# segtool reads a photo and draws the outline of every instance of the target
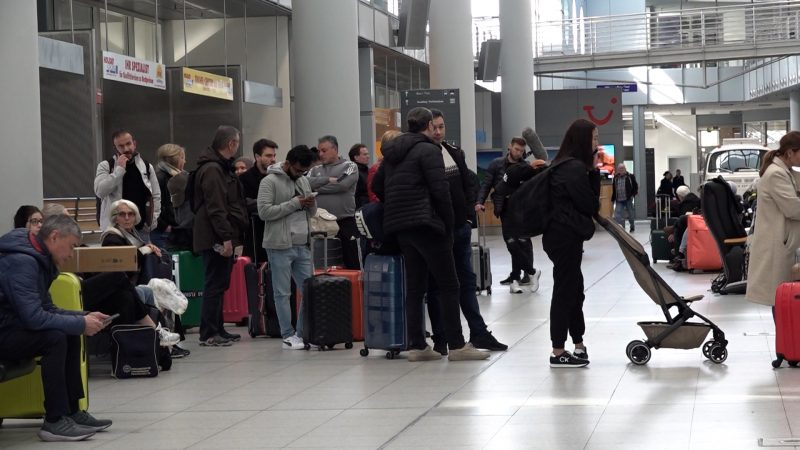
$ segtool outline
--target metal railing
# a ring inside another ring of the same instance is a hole
[[[558,21],[537,22],[535,29],[534,45],[536,58],[545,58],[549,56],[596,55],[600,54],[649,51],[659,49],[693,49],[716,46],[742,45],[760,46],[778,41],[797,40],[800,29],[800,1],[789,1],[691,9],[666,12],[648,12],[637,14],[580,18]]]

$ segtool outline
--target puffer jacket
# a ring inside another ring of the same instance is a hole
[[[553,208],[550,224],[546,233],[562,233],[567,229],[584,240],[588,240],[594,235],[595,227],[592,217],[599,211],[600,176],[598,170],[589,170],[580,160],[572,159],[561,164],[551,173],[550,186],[551,203]]]
[[[382,149],[384,159],[373,181],[372,189],[384,205],[384,234],[389,235],[412,229],[428,229],[439,235],[445,236],[453,232],[454,216],[448,183],[445,177],[443,157],[440,148],[424,135],[419,133],[406,133],[397,137]]]
[[[29,233],[27,229],[18,228],[0,237],[0,330],[60,330],[69,335],[81,335],[85,329],[84,312],[63,310],[55,306],[48,291],[59,272],[43,242]]]
[[[211,249],[215,245],[230,240],[234,246],[241,244],[242,233],[249,228],[249,218],[241,184],[232,171],[232,162],[223,158],[219,153],[209,147],[199,156],[193,195],[194,204],[196,209],[193,226],[193,247],[195,252],[200,252]]]

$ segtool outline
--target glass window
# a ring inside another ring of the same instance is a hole
[[[60,31],[74,29],[92,29],[92,8],[84,4],[76,2],[72,2],[72,26],[71,28],[70,6],[68,0],[54,0],[53,5],[53,16],[54,22],[52,31]]]
[[[726,172],[730,173],[737,172],[754,172],[758,171],[762,157],[765,151],[757,149],[743,149],[739,150],[731,150],[711,153],[708,168],[708,172]]]
[[[106,14],[104,10],[100,8],[99,12],[101,48],[108,51],[121,54],[127,54],[128,43],[127,40],[127,18],[123,15],[108,11],[107,16],[108,23],[106,25]]]
[[[155,31],[157,27],[160,33],[160,26],[156,27],[155,23],[137,18],[133,18],[134,36],[134,47],[132,56],[143,59],[155,61],[157,53],[160,55],[160,51],[156,52],[156,42]]]

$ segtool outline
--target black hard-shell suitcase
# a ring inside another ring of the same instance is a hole
[[[476,276],[476,289],[479,294],[485,291],[487,295],[491,295],[492,291],[491,255],[490,250],[486,244],[485,217],[485,211],[478,219],[479,224],[478,231],[478,243],[472,243],[472,262],[473,270]]]
[[[352,348],[353,344],[352,325],[352,283],[346,278],[323,273],[306,279],[303,284],[303,298],[301,305],[303,312],[303,338],[307,349],[312,345],[318,346],[320,350],[331,349],[337,344],[344,343],[346,348]],[[323,251],[327,252],[327,239],[323,239]]]
[[[656,217],[651,219],[651,256],[654,263],[660,260],[670,261],[673,257],[670,244],[667,239],[666,234],[663,229],[667,226],[674,225],[676,220],[670,217],[669,196],[662,196],[660,195],[656,197]],[[666,207],[663,205],[666,201]]]

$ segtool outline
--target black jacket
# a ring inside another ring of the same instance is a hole
[[[476,202],[482,204],[487,200],[490,192],[492,192],[491,197],[493,204],[497,205],[498,203],[502,202],[502,195],[498,194],[494,189],[502,180],[508,166],[512,164],[508,160],[507,156],[502,156],[491,161],[486,171],[486,175],[480,189]]]
[[[660,185],[657,190],[656,195],[665,195],[663,196],[669,195],[672,199],[674,196],[674,192],[671,180],[664,178],[660,181]]]
[[[444,173],[449,184],[450,196],[453,207],[454,219],[454,225],[457,229],[466,223],[475,224],[475,213],[474,209],[475,199],[474,188],[470,177],[463,150],[459,148],[453,147],[445,143],[442,146],[450,155],[456,163],[457,167],[457,173]]]
[[[357,168],[358,166],[359,176],[358,180],[356,184],[355,197],[355,205],[356,209],[360,208],[360,207],[369,202],[368,190],[367,189],[367,185],[369,166],[356,162]]]
[[[673,189],[677,190],[677,188],[685,184],[684,178],[681,174],[681,176],[674,176],[672,180]]]
[[[159,168],[156,174],[161,194],[161,209],[158,217],[156,230],[164,232],[169,225],[173,227],[178,225],[167,185],[172,176],[168,171]]]
[[[638,193],[638,184],[635,177],[632,173],[626,173],[625,187],[626,193],[626,198],[629,200],[636,196]],[[615,174],[613,181],[612,202],[616,200],[617,179],[621,176]]]
[[[382,149],[384,159],[373,180],[372,190],[384,204],[384,234],[389,235],[412,229],[427,228],[444,237],[453,231],[454,217],[448,182],[445,177],[443,160],[440,148],[424,135],[419,133],[406,133],[397,137]]]
[[[696,194],[689,192],[680,203],[678,207],[678,216],[684,215],[688,212],[693,212],[701,210],[701,200]]]
[[[570,160],[562,164],[551,173],[550,186],[551,203],[553,208],[550,225],[546,233],[555,233],[562,234],[565,230],[569,230],[575,235],[584,240],[588,240],[594,235],[595,227],[592,217],[599,211],[600,176],[597,170],[588,171],[586,165],[578,160]]]

